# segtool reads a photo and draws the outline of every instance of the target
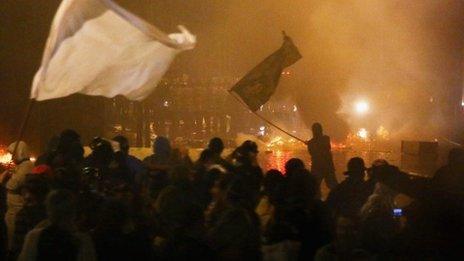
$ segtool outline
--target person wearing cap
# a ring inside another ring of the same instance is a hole
[[[327,204],[332,210],[335,216],[343,215],[352,217],[357,215],[366,201],[370,194],[366,188],[366,184],[364,180],[366,168],[363,158],[355,157],[350,159],[347,165],[347,170],[344,174],[347,176],[345,180],[338,185],[332,190],[330,192],[327,199]]]
[[[233,153],[229,156],[234,165],[237,167],[245,165],[246,166],[258,166],[257,157],[259,152],[257,144],[253,141],[249,140],[247,140],[244,142],[232,152]]]

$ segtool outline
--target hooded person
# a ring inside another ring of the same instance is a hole
[[[84,150],[81,143],[80,135],[76,131],[69,129],[62,131],[59,137],[56,149],[56,155],[53,160],[54,167],[59,166],[65,166],[69,167],[79,165],[83,161],[84,157]]]
[[[142,162],[151,170],[166,170],[169,166],[171,162],[172,150],[170,142],[167,138],[160,136],[154,140],[153,147],[153,154],[145,158]]]
[[[20,140],[16,147],[16,142],[12,143],[8,148],[9,153],[13,154],[12,159],[16,166],[11,170],[9,170],[2,175],[2,184],[4,184],[7,192],[7,211],[5,215],[5,222],[7,227],[8,245],[11,246],[12,238],[15,230],[14,226],[17,213],[22,209],[24,203],[21,194],[21,188],[25,182],[26,178],[26,175],[30,173],[34,167],[34,163],[30,161],[30,152],[26,143]]]
[[[313,138],[307,142],[308,151],[311,156],[312,165],[311,166],[311,172],[316,178],[320,185],[323,179],[324,179],[327,186],[331,189],[335,188],[338,183],[335,174],[335,169],[332,155],[331,151],[331,147],[330,136],[324,135],[322,125],[319,123],[313,123],[312,128]]]
[[[211,151],[213,155],[212,157],[213,159],[213,163],[219,165],[220,165],[229,169],[231,168],[230,163],[228,162],[221,156],[225,148],[223,140],[217,137],[214,137],[209,141],[207,149]]]
[[[153,154],[147,157],[143,161],[143,163],[147,169],[147,177],[148,179],[146,183],[149,190],[152,198],[156,198],[160,191],[169,184],[169,180],[168,173],[173,166],[172,157],[172,150],[170,142],[166,137],[159,136],[154,140],[153,147]]]

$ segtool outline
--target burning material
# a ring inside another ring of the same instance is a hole
[[[284,145],[284,142],[282,137],[281,136],[277,136],[275,137],[268,142],[266,146],[268,148],[272,148],[277,146],[281,146]]]
[[[331,149],[334,150],[338,151],[346,149],[347,147],[346,143],[341,142],[337,142],[331,141]]]
[[[7,151],[7,150],[0,148],[0,169],[7,169],[11,168],[14,164],[12,158],[12,154]]]
[[[306,145],[298,140],[294,138],[285,138],[281,136],[275,136],[266,142],[266,148],[268,151],[287,150],[306,150]]]
[[[358,130],[357,135],[358,137],[364,141],[368,141],[369,136],[369,132],[364,128],[362,128]]]
[[[12,163],[12,157],[11,153],[7,152],[4,150],[0,150],[0,164],[7,165]]]

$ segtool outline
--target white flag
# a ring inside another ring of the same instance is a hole
[[[142,100],[150,94],[166,71],[176,55],[183,50],[192,49],[196,42],[196,38],[183,27],[179,26],[181,32],[167,35],[148,23],[109,0],[63,0],[54,18],[44,52],[41,66],[34,78],[30,97],[39,101],[67,96],[76,93],[113,97],[117,95],[123,95],[132,100]]]

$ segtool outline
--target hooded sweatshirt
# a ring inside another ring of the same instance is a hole
[[[7,194],[7,211],[5,216],[5,220],[7,228],[9,247],[11,247],[12,238],[13,236],[15,227],[14,227],[16,216],[23,206],[23,199],[20,193],[20,187],[24,184],[27,174],[31,173],[34,166],[33,162],[29,161],[30,155],[29,149],[25,142],[20,141],[17,148],[15,155],[13,155],[13,159],[15,159],[16,165],[13,170],[13,174],[6,184]],[[16,143],[15,141],[8,147],[8,151],[13,154]]]
[[[15,193],[24,182],[26,175],[32,171],[34,164],[29,160],[30,156],[30,152],[28,147],[26,143],[22,141],[20,141],[17,148],[16,153],[13,158],[17,164],[13,171],[14,173],[7,183],[6,186],[7,190]],[[8,147],[8,151],[13,154],[16,143],[15,141]]]

